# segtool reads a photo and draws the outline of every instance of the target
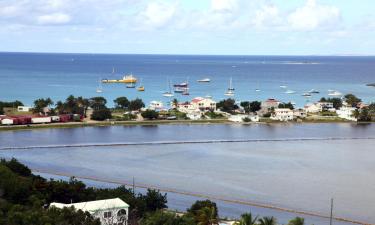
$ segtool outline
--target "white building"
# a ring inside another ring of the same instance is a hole
[[[297,109],[293,110],[294,119],[295,118],[306,118],[307,116],[306,110],[304,109]]]
[[[26,106],[18,106],[17,109],[18,112],[28,112],[33,108]]]
[[[162,110],[164,107],[163,103],[160,101],[151,101],[149,105],[148,109],[153,110]]]
[[[348,120],[353,121],[357,121],[357,117],[356,119],[353,115],[356,109],[355,107],[342,107],[338,110],[336,110],[336,112],[338,116],[338,117]]]
[[[75,203],[71,204],[55,203],[50,203],[50,207],[62,208],[67,207],[73,207],[77,210],[87,211],[94,217],[99,219],[102,225],[110,224],[123,225],[127,225],[128,223],[129,205],[123,201],[119,198],[113,198],[115,199],[110,199],[94,201]]]
[[[292,110],[288,108],[277,108],[279,109],[275,109],[274,113],[271,117],[271,119],[275,120],[284,121],[292,120],[294,119],[294,115],[293,110]]]
[[[232,115],[228,117],[228,120],[232,122],[244,122],[245,117],[246,118],[250,119],[251,122],[259,122],[259,116],[257,115]]]
[[[330,111],[334,110],[334,107],[332,102],[319,102],[315,103],[317,106],[321,108],[321,111],[325,110]]]
[[[304,109],[305,109],[307,113],[318,113],[322,111],[321,107],[314,103],[310,103],[306,105],[305,104]]]

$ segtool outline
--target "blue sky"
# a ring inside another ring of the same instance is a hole
[[[371,0],[205,0],[88,0],[0,0],[0,51],[46,52],[119,53],[174,54],[232,54],[255,55],[375,55],[375,2]]]

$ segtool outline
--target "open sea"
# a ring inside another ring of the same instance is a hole
[[[375,57],[293,56],[205,56],[183,55],[116,55],[94,54],[51,54],[29,53],[0,53],[0,100],[19,100],[30,106],[36,98],[50,97],[55,101],[64,99],[71,94],[78,96],[91,97],[100,95],[107,98],[109,107],[113,105],[113,99],[119,96],[125,96],[131,99],[138,97],[143,99],[147,105],[151,100],[170,101],[161,94],[168,90],[168,79],[173,84],[188,80],[190,84],[190,96],[174,95],[180,101],[189,100],[193,97],[210,95],[216,100],[225,99],[224,93],[228,87],[231,76],[235,90],[235,99],[239,101],[248,100],[263,100],[269,98],[276,98],[282,101],[293,101],[299,106],[303,106],[306,102],[315,101],[322,97],[327,97],[328,90],[337,90],[343,93],[353,93],[367,102],[375,101],[375,88],[366,86],[366,84],[375,82]],[[103,85],[103,93],[96,93],[96,89],[99,85],[99,80],[104,78],[115,79],[121,78],[126,73],[132,73],[139,79],[146,88],[146,92],[139,92],[135,89],[126,88],[124,84],[111,84]],[[320,95],[319,93],[308,99],[300,95],[312,89],[320,90]],[[199,83],[195,81],[206,77],[211,78],[211,83]],[[296,94],[286,94],[284,89],[280,88],[283,84]],[[256,88],[262,91],[256,92]]]

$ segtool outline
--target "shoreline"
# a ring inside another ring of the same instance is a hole
[[[76,122],[58,123],[40,124],[26,125],[22,125],[0,126],[0,132],[6,131],[29,130],[44,129],[67,128],[91,127],[114,126],[133,126],[156,125],[213,125],[217,124],[240,125],[248,125],[259,124],[263,125],[282,124],[320,124],[332,123],[339,124],[371,124],[375,123],[375,122],[357,122],[349,121],[327,120],[306,120],[298,122],[299,121],[271,121],[271,120],[256,122],[232,122],[225,119],[213,119],[211,120],[157,120],[135,121],[106,121]]]

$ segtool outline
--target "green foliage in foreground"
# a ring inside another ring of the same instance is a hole
[[[88,212],[78,211],[71,208],[58,209],[45,207],[52,202],[66,203],[88,201],[112,198],[118,197],[130,205],[129,225],[217,225],[219,220],[217,207],[215,203],[209,200],[197,201],[188,209],[186,214],[179,214],[162,210],[167,207],[167,194],[162,194],[156,190],[148,190],[146,194],[140,194],[134,195],[132,190],[122,186],[111,189],[101,189],[86,187],[84,183],[73,178],[68,181],[47,180],[39,176],[33,175],[30,169],[25,166],[14,159],[7,161],[2,159],[0,162],[0,225],[28,225],[32,224],[59,225],[71,224],[76,225],[99,225],[100,221],[92,217]],[[273,217],[253,217],[251,213],[244,213],[235,225],[277,225],[277,220]],[[288,225],[304,225],[304,219],[297,217],[289,221]]]
[[[62,210],[57,209],[53,210],[42,208],[47,204],[54,202],[66,203],[88,201],[119,197],[130,205],[130,218],[134,218],[137,220],[146,214],[167,207],[167,196],[155,190],[148,190],[146,194],[140,194],[134,195],[132,190],[122,186],[112,189],[101,189],[86,187],[84,183],[73,178],[68,181],[47,180],[39,176],[32,175],[30,170],[13,158],[11,161],[0,160],[0,225],[11,225],[15,224],[20,225],[25,224],[86,224],[84,225],[99,224],[90,215],[82,212],[69,210],[70,209]]]

